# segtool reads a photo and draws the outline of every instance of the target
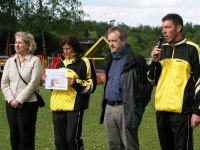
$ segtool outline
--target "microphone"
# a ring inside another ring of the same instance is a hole
[[[164,37],[162,36],[160,36],[158,42],[157,47],[160,48],[164,39]],[[156,54],[152,57],[157,58],[158,56],[158,54]]]

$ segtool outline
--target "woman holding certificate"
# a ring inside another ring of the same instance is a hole
[[[96,75],[92,63],[84,56],[84,52],[79,42],[76,37],[72,36],[65,36],[61,42],[61,46],[63,51],[64,58],[57,67],[57,69],[66,69],[67,72],[68,86],[67,90],[53,90],[50,102],[50,108],[52,111],[52,115],[54,128],[55,144],[57,150],[84,150],[83,142],[80,137],[82,132],[82,122],[84,110],[88,108],[90,94],[95,91],[96,83]]]

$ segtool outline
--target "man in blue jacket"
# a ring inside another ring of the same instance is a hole
[[[149,101],[151,96],[152,86],[148,84],[147,77],[147,65],[145,60],[142,56],[138,55],[132,51],[131,47],[126,43],[126,34],[122,27],[117,26],[109,29],[108,34],[109,47],[111,52],[106,59],[105,71],[106,75],[106,80],[103,94],[102,107],[102,111],[100,121],[100,123],[106,122],[105,123],[107,134],[107,138],[108,146],[110,150],[139,150],[138,133],[138,128],[142,118],[144,111],[145,106]]]

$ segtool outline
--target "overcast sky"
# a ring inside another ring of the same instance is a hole
[[[156,26],[160,26],[162,17],[166,15],[168,13],[177,13],[181,15],[185,24],[186,22],[190,22],[194,24],[200,24],[200,0],[81,0],[83,10],[90,16],[83,18],[86,20],[95,20],[98,22],[102,21],[110,23],[111,20],[116,20],[114,25],[117,25],[117,23],[125,23],[126,25],[133,26],[137,26],[141,24],[144,25]]]

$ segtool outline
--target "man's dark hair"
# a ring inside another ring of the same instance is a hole
[[[183,19],[182,18],[179,14],[171,13],[169,14],[168,14],[162,18],[162,22],[166,21],[167,20],[172,20],[174,22],[175,26],[181,25],[182,27],[181,31],[182,33],[183,25]]]
[[[114,27],[110,27],[112,28],[108,29],[108,34],[112,33],[110,32],[118,31],[120,33],[120,37],[118,37],[122,40],[126,39],[127,38],[125,30],[121,27],[120,26],[116,26]]]

